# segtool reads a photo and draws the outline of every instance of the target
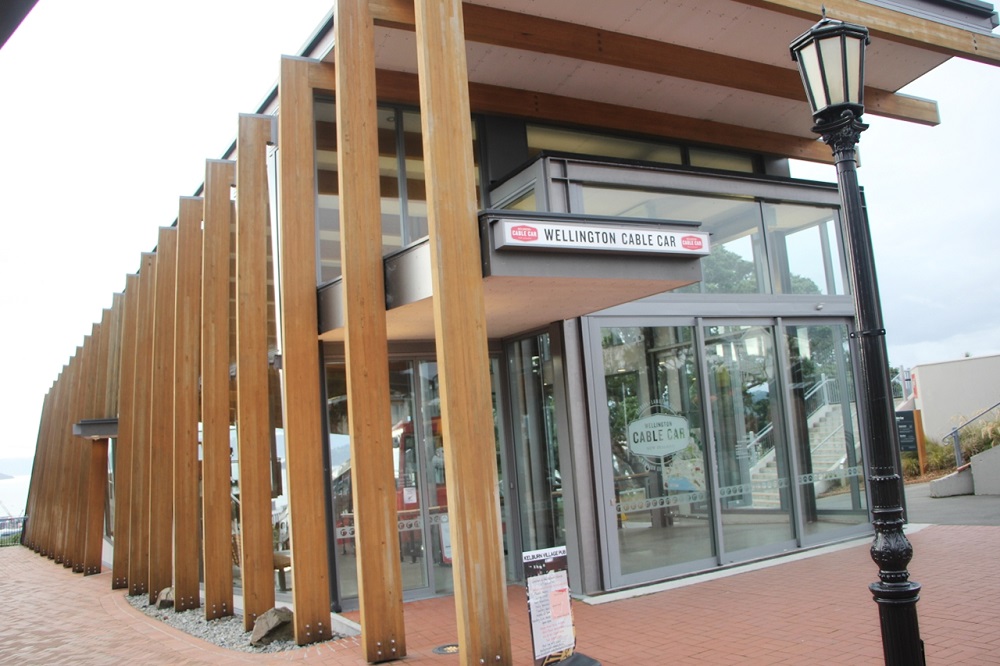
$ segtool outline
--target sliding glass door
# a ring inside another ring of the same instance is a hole
[[[656,318],[643,320],[595,317],[588,328],[593,399],[595,477],[600,513],[605,575],[611,587],[620,587],[768,555],[827,539],[839,531],[861,531],[868,519],[846,322],[786,323],[777,318],[731,320]]]

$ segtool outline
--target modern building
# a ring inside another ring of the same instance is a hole
[[[223,158],[207,160],[205,184],[180,210],[46,395],[29,506],[26,544],[79,570],[100,566],[100,538],[114,539],[114,585],[152,596],[173,585],[179,610],[203,605],[208,618],[232,613],[234,583],[242,595],[248,623],[286,594],[294,599],[299,644],[328,637],[330,607],[359,606],[370,662],[405,655],[404,600],[453,593],[466,663],[509,662],[505,585],[522,581],[522,553],[565,545],[572,591],[592,595],[780,554],[870,532],[865,440],[850,341],[856,315],[837,186],[790,178],[789,158],[832,162],[831,150],[811,133],[811,115],[787,45],[820,17],[820,3],[789,0],[581,3],[515,0],[485,3],[344,0],[298,56],[283,58],[279,85],[256,113],[240,117],[238,140]],[[994,7],[975,0],[828,1],[828,16],[869,26],[867,113],[923,124],[939,122],[936,103],[899,94],[897,90],[954,56],[1000,65]],[[96,442],[87,448],[71,435],[73,425]],[[105,502],[106,468],[114,481]]]
[[[913,367],[912,372],[914,389],[913,408],[921,412],[923,432],[926,437],[947,443],[946,438],[957,428],[971,420],[986,414],[985,419],[981,423],[995,417],[1000,401],[1000,354],[923,364]]]

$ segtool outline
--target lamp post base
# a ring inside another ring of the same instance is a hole
[[[874,599],[878,605],[883,645],[884,661],[887,666],[921,666],[926,664],[923,641],[920,637],[916,607],[916,603],[919,598],[920,584],[915,582],[897,583],[880,583],[872,583],[869,587]]]

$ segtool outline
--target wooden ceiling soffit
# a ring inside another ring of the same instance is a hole
[[[817,140],[655,111],[470,82],[470,101],[473,112],[496,114],[609,129],[736,148],[818,162],[832,163],[832,153],[826,145]],[[378,70],[376,75],[379,100],[415,105],[418,100],[418,80],[415,74],[384,70]]]
[[[466,3],[463,8],[467,41],[476,42],[558,56],[695,81],[805,102],[804,90],[798,71],[711,52],[581,25]],[[868,87],[866,91],[866,111],[872,114],[927,125],[937,125],[940,119],[936,102]],[[373,0],[370,4],[377,25],[413,30],[413,0]]]
[[[857,0],[735,0],[744,4],[812,20],[819,20],[824,4],[827,16],[840,20],[865,25],[873,36],[961,58],[996,66],[1000,66],[1000,37],[971,31],[925,19]]]

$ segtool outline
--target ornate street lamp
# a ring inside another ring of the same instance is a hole
[[[850,334],[860,371],[859,382],[870,446],[869,487],[875,537],[871,549],[872,558],[879,567],[879,581],[869,585],[879,609],[885,663],[899,666],[925,663],[916,610],[921,585],[909,580],[908,564],[912,557],[912,548],[903,531],[903,512],[901,502],[901,481],[897,468],[895,421],[883,324],[869,227],[857,178],[856,148],[861,132],[869,127],[859,120],[863,112],[864,56],[869,37],[865,27],[826,18],[824,9],[823,19],[790,44],[792,58],[798,64],[816,125],[812,129],[832,148],[846,226],[847,243],[855,293],[857,332]]]

